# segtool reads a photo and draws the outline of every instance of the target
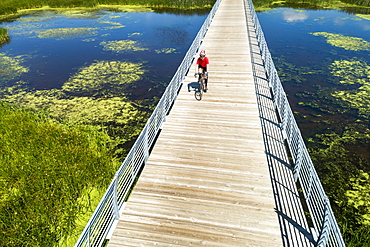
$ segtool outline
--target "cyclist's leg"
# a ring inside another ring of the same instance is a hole
[[[198,69],[198,80],[199,82],[204,69],[202,68],[204,67],[199,66]]]
[[[202,70],[204,70],[205,76],[205,81],[204,79],[205,83],[205,90],[206,92],[208,88],[207,87],[208,80],[207,71],[207,67],[206,67]]]

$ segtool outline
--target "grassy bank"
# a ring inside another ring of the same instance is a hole
[[[282,7],[298,9],[324,10],[334,9],[351,13],[364,14],[370,14],[370,0],[307,0],[309,1],[301,0],[284,0],[280,1],[268,0],[254,0],[253,2],[255,6],[256,11],[263,11],[268,10],[274,8]]]
[[[6,42],[7,44],[10,40],[8,33],[8,31],[4,28],[0,28],[0,49]]]
[[[2,0],[0,3],[0,18],[3,14],[3,18],[9,15],[14,14],[18,14],[18,11],[25,9],[41,8],[42,7],[48,6],[52,8],[82,7],[89,8],[95,8],[100,6],[109,5],[136,5],[159,8],[163,7],[164,8],[189,9],[193,9],[210,8],[214,4],[215,0],[200,0],[196,1],[192,0],[185,0],[181,1],[175,0],[98,0],[100,1],[92,0],[27,0]]]
[[[106,145],[109,141],[109,137],[94,127],[62,125],[53,121],[45,114],[19,108],[0,102],[0,154],[0,240],[1,246],[55,246],[59,240],[70,234],[75,229],[78,222],[86,218],[86,213],[91,210],[91,202],[96,200],[93,195],[99,199],[111,180],[116,169],[117,165]]]

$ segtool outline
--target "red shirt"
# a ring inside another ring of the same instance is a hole
[[[199,57],[196,64],[198,64],[202,67],[207,67],[207,66],[209,63],[208,57],[204,57],[204,59],[202,59]]]

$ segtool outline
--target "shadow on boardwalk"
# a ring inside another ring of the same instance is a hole
[[[254,76],[256,94],[265,147],[265,151],[270,173],[276,207],[276,211],[280,226],[284,246],[315,246],[316,242],[310,228],[310,226],[306,218],[303,205],[293,176],[292,167],[289,161],[289,154],[287,150],[281,127],[280,120],[273,102],[273,97],[267,81],[264,65],[261,58],[260,49],[255,38],[257,35],[253,35],[254,27],[252,23],[248,21],[247,25],[249,30],[251,54]]]

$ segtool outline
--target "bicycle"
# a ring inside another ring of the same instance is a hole
[[[199,102],[202,98],[203,94],[204,91],[205,93],[207,89],[206,88],[205,79],[206,81],[207,77],[206,72],[205,74],[204,72],[200,74],[198,78],[199,87],[195,90],[195,97]],[[196,73],[195,76],[197,75]]]

